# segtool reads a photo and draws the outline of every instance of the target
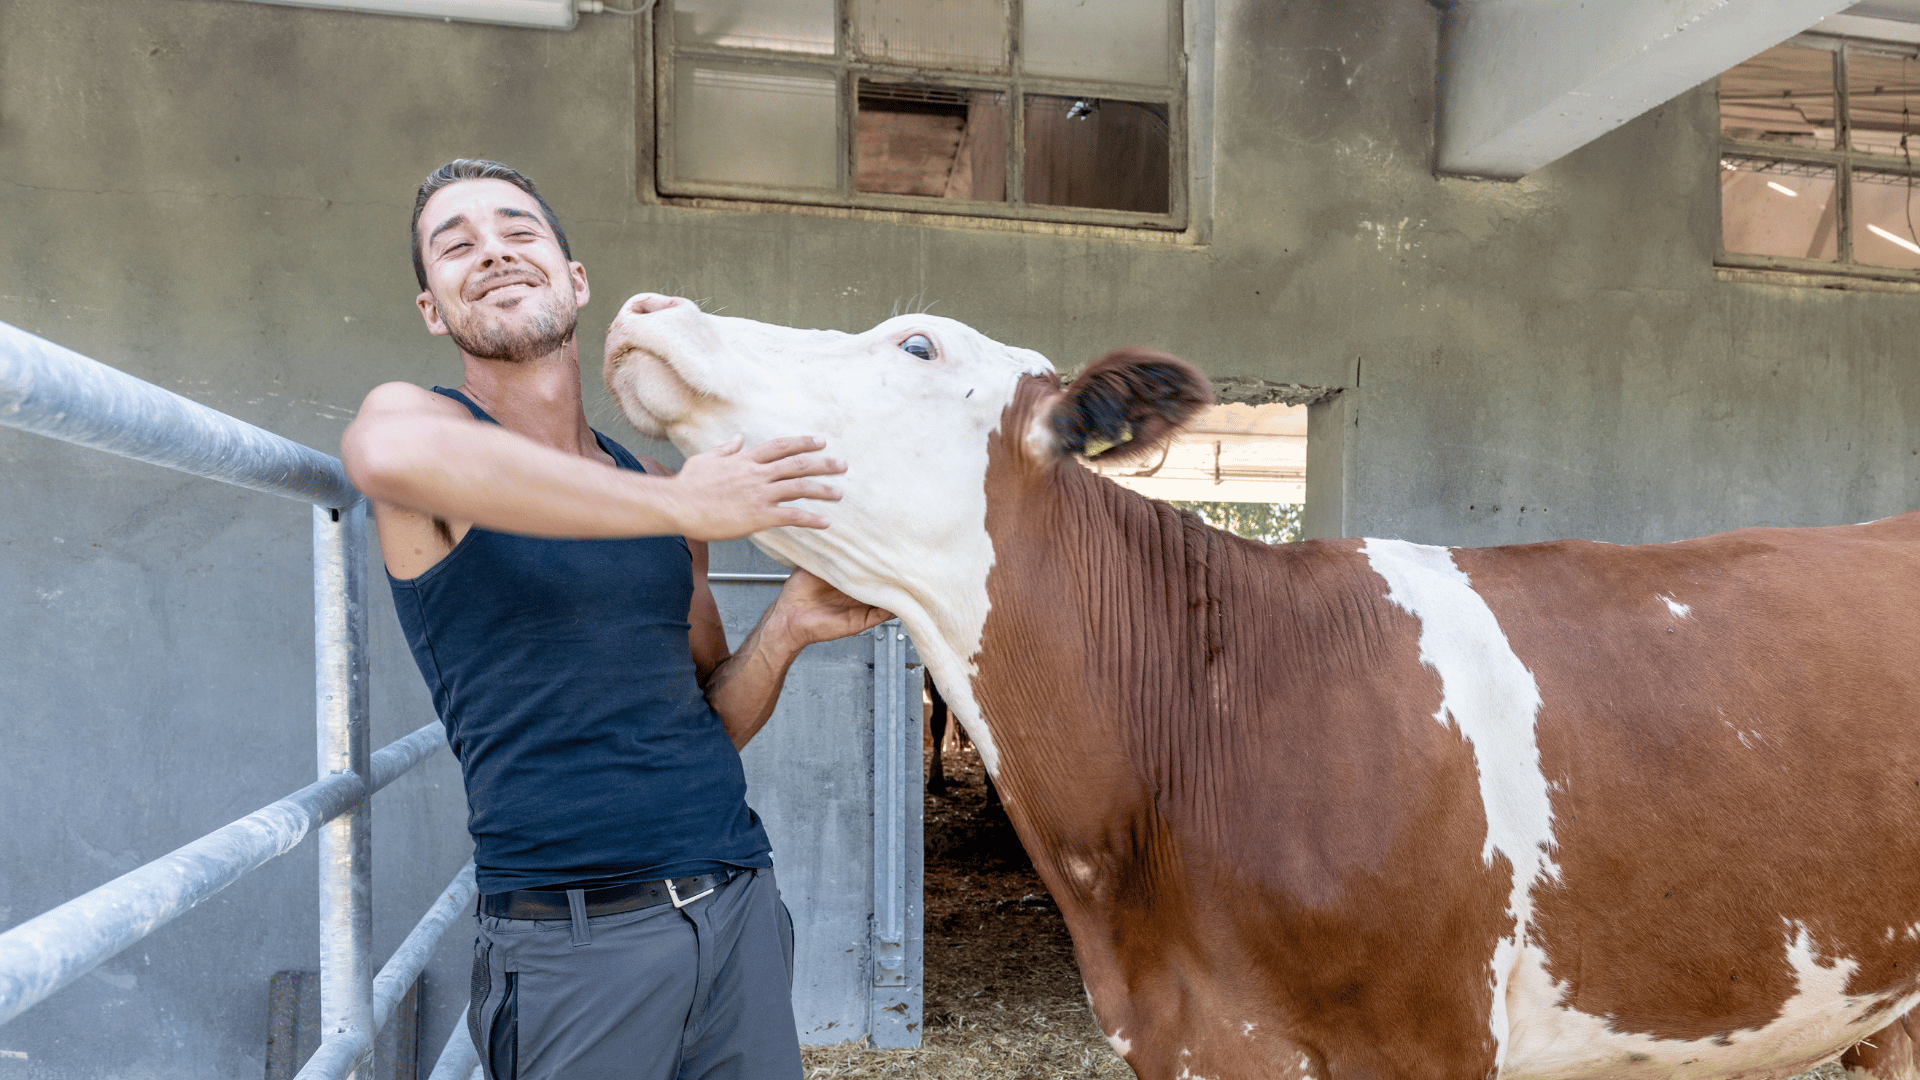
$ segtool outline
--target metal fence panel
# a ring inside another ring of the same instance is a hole
[[[919,1045],[921,890],[921,718],[919,662],[895,627],[809,647],[791,668],[776,714],[743,753],[751,805],[761,815],[773,844],[777,878],[796,925],[795,1013],[802,1043],[823,1044],[874,1036],[879,1046]],[[738,645],[776,594],[784,571],[743,540],[710,546],[716,596],[730,643]],[[875,967],[876,950],[900,958],[897,968]],[[893,718],[876,739],[876,705]],[[892,747],[881,759],[881,785],[876,783],[876,745]],[[890,911],[875,902],[881,893],[899,900]],[[876,987],[875,971],[885,972],[889,984]],[[892,810],[876,813],[876,795]]]

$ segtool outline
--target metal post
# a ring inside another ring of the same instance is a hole
[[[314,508],[315,645],[318,766],[321,777],[341,773],[370,777],[365,595],[366,511],[364,500],[343,509]],[[350,1032],[366,1033],[369,1048],[374,1027],[372,1006],[370,802],[362,799],[360,805],[329,822],[319,836],[319,893],[322,1038],[327,1039]],[[363,1078],[364,1068],[348,1075]]]
[[[904,632],[896,619],[875,628],[873,701],[874,821],[874,903],[873,986],[896,986],[905,984],[905,862],[903,762],[899,761],[904,705],[900,674],[904,664]]]
[[[919,842],[920,753],[919,668],[900,622],[890,620],[873,630],[873,844],[874,876],[869,1037],[873,1046],[891,1048],[918,1046],[922,999],[919,972]]]

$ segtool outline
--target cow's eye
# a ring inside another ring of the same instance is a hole
[[[901,349],[923,360],[931,360],[934,352],[933,345],[929,337],[923,334],[914,334],[899,344]]]

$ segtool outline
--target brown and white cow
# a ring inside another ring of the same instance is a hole
[[[1785,1077],[1838,1055],[1879,1077],[1915,1075],[1904,1015],[1920,998],[1920,514],[1836,529],[1751,529],[1680,543],[1630,548],[1578,541],[1489,549],[1445,549],[1386,539],[1266,546],[1224,533],[1078,467],[1076,452],[1153,447],[1209,396],[1204,380],[1178,359],[1133,351],[1103,357],[1064,390],[1046,360],[939,317],[904,315],[857,336],[708,316],[690,302],[643,294],[625,306],[608,336],[607,384],[636,426],[687,448],[813,432],[851,464],[827,531],[779,530],[754,537],[763,548],[900,615],[1002,792],[1007,811],[1067,920],[1097,1019],[1140,1077]]]

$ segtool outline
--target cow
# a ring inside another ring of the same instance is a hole
[[[1075,460],[1150,454],[1211,397],[1207,380],[1180,359],[1134,348],[1098,358],[1064,388],[1048,360],[937,316],[902,315],[855,336],[712,316],[685,300],[643,293],[625,304],[607,335],[606,385],[635,428],[688,449],[811,432],[848,463],[841,502],[811,506],[831,527],[761,532],[755,544],[900,617],[1001,792],[1007,814],[1066,920],[1097,1023],[1142,1080],[1209,1078],[1757,1077],[1791,1075],[1835,1058],[1879,1080],[1917,1075],[1907,1012],[1920,1000],[1920,514],[1831,529],[1753,529],[1647,547],[1575,541],[1462,550],[1377,538],[1264,545],[1209,528],[1194,515],[1123,489]]]
[[[926,719],[932,750],[925,780],[925,787],[929,792],[944,793],[948,783],[945,775],[944,750],[949,728],[949,710],[930,674],[925,674],[923,680],[926,703]],[[964,738],[964,732],[953,724],[957,742]]]

